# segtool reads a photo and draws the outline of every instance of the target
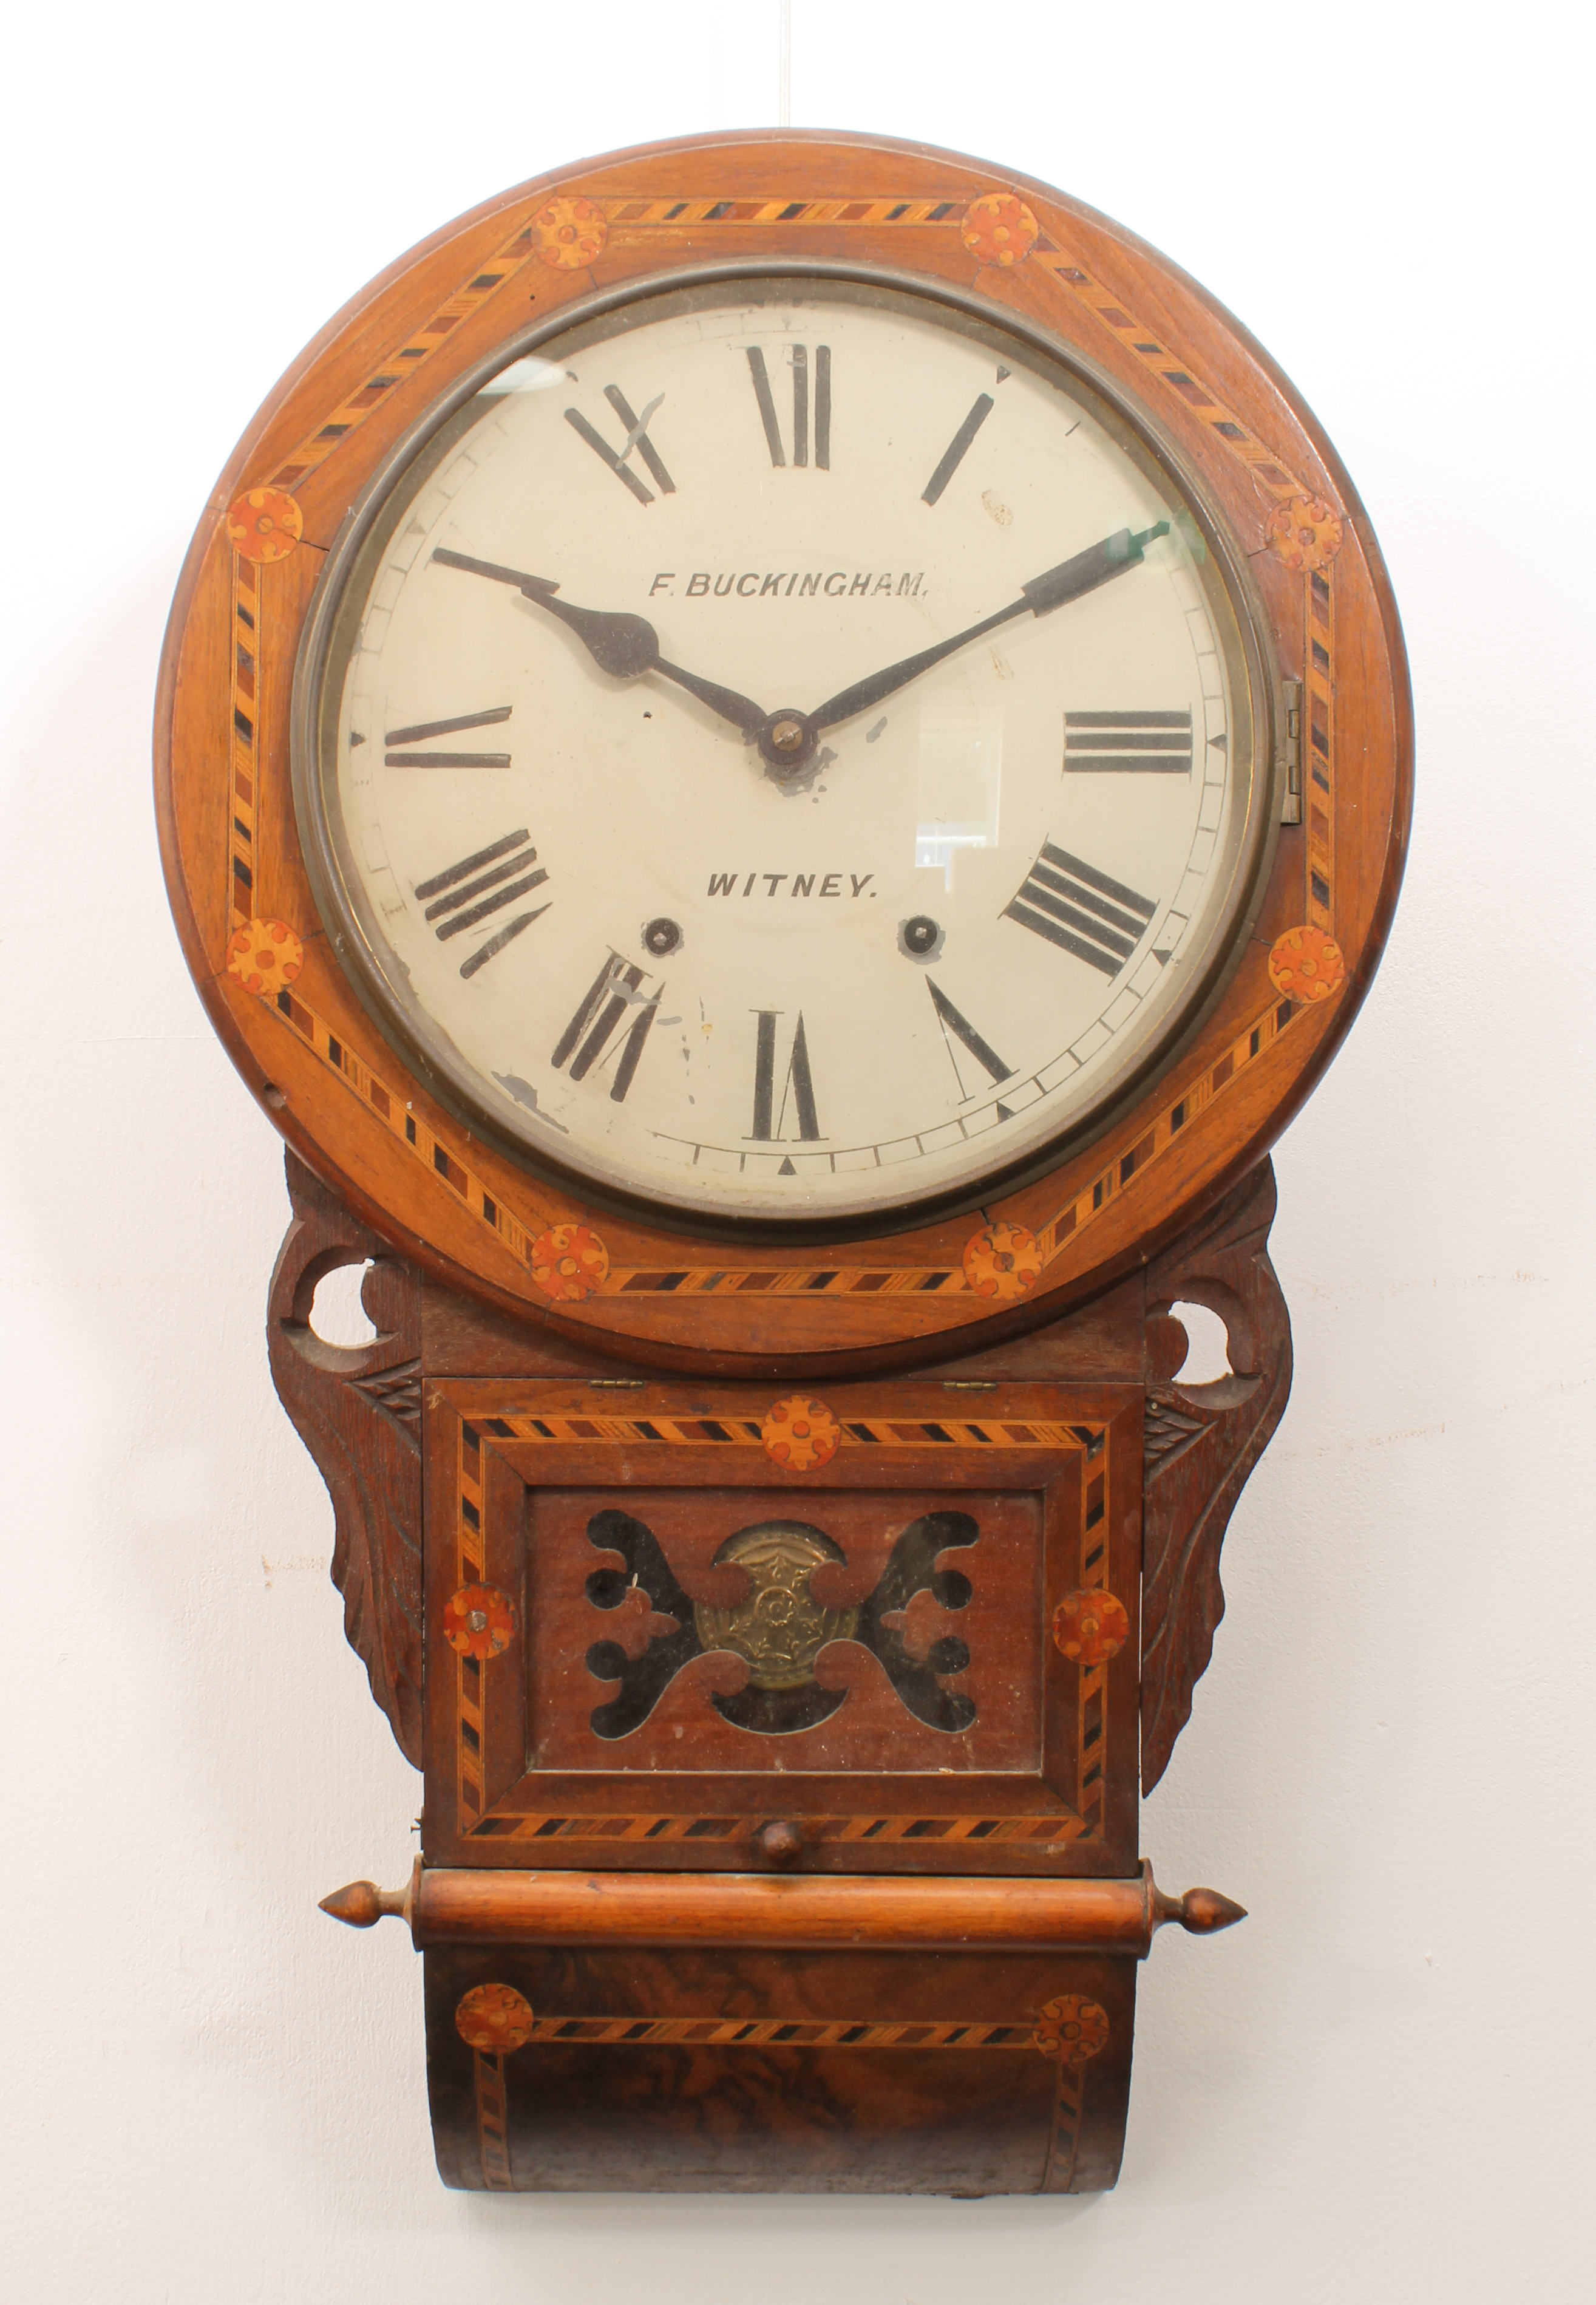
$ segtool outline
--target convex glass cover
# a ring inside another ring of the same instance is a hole
[[[1189,475],[1090,381],[982,318],[887,287],[813,277],[711,284],[632,300],[535,345],[421,425],[356,513],[327,569],[301,658],[295,792],[318,898],[369,1007],[448,1103],[520,1158],[690,1217],[854,1221],[964,1195],[1082,1137],[1157,1063],[1228,970],[1266,855],[1268,704],[1247,583]]]

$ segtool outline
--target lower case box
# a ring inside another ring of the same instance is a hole
[[[432,1948],[424,1955],[429,2086],[438,2170],[451,2187],[494,2190],[712,2190],[956,2194],[1096,2190],[1114,2183],[1124,2144],[1133,2022],[1136,1958],[1030,1953],[508,1948],[474,1945]]]

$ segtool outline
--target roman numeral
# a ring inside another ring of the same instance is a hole
[[[976,399],[954,436],[922,493],[922,501],[930,506],[937,504],[995,404],[993,396],[984,393]]]
[[[1066,712],[1064,769],[1066,773],[1133,772],[1189,775],[1193,761],[1192,712],[1104,710]]]
[[[403,746],[499,724],[510,719],[513,708],[507,705],[436,721],[411,725],[387,732],[384,741],[386,747]],[[385,752],[385,766],[417,768],[507,768],[512,764],[509,753],[450,751],[418,753],[390,749]]]
[[[955,1038],[997,1084],[1008,1077],[1013,1070],[961,1013],[934,981],[928,977],[925,982],[942,1030],[945,1043],[963,1101],[972,1093],[966,1089],[953,1043]]]
[[[641,1060],[664,988],[662,983],[650,996],[641,993],[646,972],[611,951],[561,1035],[550,1060],[556,1071],[569,1064],[569,1078],[579,1083],[619,1049],[619,1058],[609,1092],[611,1101],[624,1102]],[[629,1012],[632,1020],[623,1035],[617,1032]]]
[[[820,1135],[802,1013],[798,1016],[778,1109],[775,1098],[777,1031],[780,1012],[758,1010],[754,1088],[751,1137],[756,1142],[781,1141],[785,1137],[789,1101],[794,1109],[800,1140],[817,1141]]]
[[[665,395],[661,394],[648,403],[639,419],[617,385],[606,385],[603,395],[626,430],[623,447],[617,454],[577,407],[566,407],[565,417],[606,466],[619,478],[640,504],[646,506],[655,501],[655,496],[632,468],[629,462],[634,448],[662,493],[675,493],[675,483],[649,438],[648,428]]]
[[[802,468],[809,465],[811,438],[811,373],[808,347],[801,343],[790,346],[793,385],[793,466]],[[829,470],[831,413],[831,348],[824,344],[814,347],[813,382],[813,459],[816,469]],[[746,350],[751,377],[773,467],[785,467],[787,463],[763,348],[751,344]]]
[[[416,886],[414,895],[425,906],[424,917],[442,942],[468,932],[548,880],[548,871],[536,866],[537,849],[528,846],[529,833],[523,829],[505,837]],[[467,981],[549,908],[548,901],[502,923],[461,964],[459,974]]]
[[[1112,978],[1119,973],[1154,915],[1155,903],[1087,863],[1048,843],[1045,845],[1015,897],[1005,909],[1005,914]]]

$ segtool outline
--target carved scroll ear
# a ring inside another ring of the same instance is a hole
[[[291,1151],[285,1170],[293,1214],[269,1285],[267,1325],[268,1357],[278,1397],[327,1482],[336,1519],[331,1578],[344,1596],[345,1635],[367,1667],[372,1692],[407,1760],[421,1766],[421,1647],[420,1283],[416,1272],[354,1219]],[[316,1288],[329,1271],[369,1260],[361,1302],[380,1333],[365,1347],[330,1346],[309,1327]]]
[[[1142,1771],[1144,1793],[1159,1782],[1190,1712],[1195,1683],[1207,1666],[1225,1603],[1219,1571],[1220,1551],[1231,1510],[1286,1406],[1292,1371],[1289,1319],[1265,1246],[1277,1205],[1272,1166],[1267,1160],[1152,1264],[1148,1272],[1148,1348],[1150,1376],[1144,1431],[1142,1698]],[[1205,1305],[1226,1321],[1232,1374],[1203,1385],[1178,1386],[1176,1348],[1184,1334],[1168,1308],[1182,1301]]]

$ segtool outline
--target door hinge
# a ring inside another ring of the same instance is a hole
[[[1301,824],[1303,818],[1303,792],[1301,742],[1303,685],[1300,680],[1286,680],[1282,683],[1285,706],[1283,754],[1285,775],[1280,821],[1286,825]]]

